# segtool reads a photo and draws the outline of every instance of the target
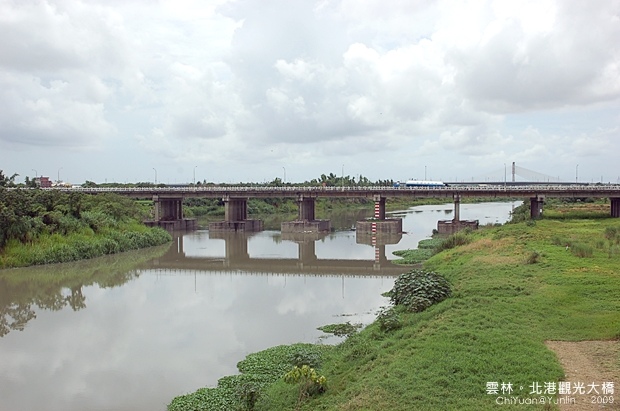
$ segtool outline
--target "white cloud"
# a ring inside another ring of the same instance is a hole
[[[499,0],[458,2],[451,0],[384,3],[376,0],[264,1],[259,7],[252,1],[126,1],[37,0],[20,2],[0,1],[0,25],[5,41],[0,46],[0,104],[6,108],[0,115],[0,149],[34,153],[29,160],[52,169],[49,148],[64,147],[52,157],[59,162],[70,148],[98,148],[98,159],[134,158],[122,166],[125,175],[150,174],[153,164],[186,169],[186,162],[211,165],[213,180],[228,178],[232,172],[238,181],[252,178],[252,173],[244,174],[248,164],[266,176],[301,157],[300,181],[328,171],[320,168],[343,163],[366,164],[365,174],[376,179],[402,173],[411,157],[418,154],[459,170],[481,156],[510,162],[512,157],[534,154],[532,143],[551,153],[563,152],[542,167],[569,167],[582,153],[593,158],[610,156],[605,147],[616,142],[620,93],[619,0],[587,2],[550,0],[509,3]],[[9,155],[0,155],[6,169],[26,174]],[[78,181],[84,178],[78,167],[65,172]],[[534,143],[527,139],[527,129],[538,132]],[[591,164],[608,169],[612,159]],[[379,162],[391,157],[390,170]]]

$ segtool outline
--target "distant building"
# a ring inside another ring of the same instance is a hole
[[[48,176],[46,177],[43,176],[39,177],[33,178],[37,186],[41,188],[48,188],[52,187],[52,183]]]

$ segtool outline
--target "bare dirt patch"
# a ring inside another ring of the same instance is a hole
[[[577,342],[555,341],[547,341],[546,346],[555,352],[564,370],[565,376],[564,381],[570,382],[573,387],[577,383],[584,383],[586,393],[591,390],[593,384],[598,393],[593,391],[589,394],[577,394],[569,396],[575,399],[575,403],[561,404],[559,406],[561,411],[616,410],[620,410],[620,341],[585,341]],[[600,385],[607,382],[613,382],[614,394],[604,394]],[[613,403],[600,403],[608,400],[613,397]],[[565,397],[558,394],[558,399]]]

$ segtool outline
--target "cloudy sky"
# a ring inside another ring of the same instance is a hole
[[[328,174],[363,175],[371,179],[502,180],[512,164],[541,173],[517,178],[558,178],[568,181],[620,182],[620,0],[535,0],[531,1],[393,0],[0,0],[0,168],[7,174],[19,173],[18,182],[36,173],[75,183],[152,181],[178,183],[200,180],[219,182],[262,182],[285,177],[287,181],[300,182]]]

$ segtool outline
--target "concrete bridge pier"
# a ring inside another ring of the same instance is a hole
[[[331,224],[330,220],[317,220],[315,217],[315,207],[316,197],[300,194],[297,199],[298,209],[298,217],[296,221],[284,222],[281,225],[281,229],[282,233],[313,233],[326,232],[331,230]]]
[[[620,218],[620,197],[618,197],[612,198],[614,197],[610,198],[611,208],[611,217],[616,218]]]
[[[225,221],[243,221],[247,219],[247,198],[236,198],[226,197],[223,199],[225,206]]]
[[[182,207],[183,197],[177,197],[154,195],[153,198],[153,204],[154,208],[153,212],[154,220],[144,222],[148,226],[155,226],[163,228],[171,232],[179,230],[188,230],[195,229],[196,227],[195,219],[185,219],[183,215],[183,209]]]
[[[155,195],[153,196],[154,210],[154,221],[166,221],[183,220],[182,198],[167,198]]]
[[[209,231],[234,231],[251,232],[263,230],[263,222],[260,220],[247,219],[247,198],[225,196],[223,199],[225,211],[225,217],[224,221],[211,223],[209,225]]]
[[[386,218],[385,206],[386,202],[386,198],[381,196],[375,195],[373,199],[375,203],[375,207],[374,218],[378,220],[385,220]]]
[[[537,197],[531,197],[530,200],[530,215],[532,219],[540,218],[542,216],[543,212],[544,196],[540,195],[535,196]]]
[[[454,203],[454,216],[453,221],[455,222],[459,222],[460,220],[460,196],[459,194],[455,194],[453,197]]]
[[[303,221],[301,220],[314,221],[315,219],[315,198],[301,196],[299,196],[297,201],[298,205],[298,220]]]
[[[453,234],[463,229],[468,228],[473,229],[477,229],[479,225],[479,220],[460,220],[460,204],[461,198],[460,194],[456,193],[453,195],[454,209],[454,218],[451,220],[442,220],[438,221],[437,226],[437,233],[442,234],[448,235]]]
[[[358,233],[366,233],[375,235],[378,234],[393,234],[402,233],[402,218],[386,218],[386,197],[376,194],[372,196],[375,203],[374,211],[374,215],[372,219],[356,222],[356,229]]]

